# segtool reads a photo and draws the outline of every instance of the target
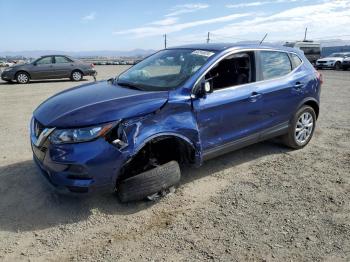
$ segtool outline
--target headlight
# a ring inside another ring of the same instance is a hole
[[[5,72],[10,71],[15,68],[12,67],[8,67],[3,70]]]
[[[87,127],[74,129],[55,129],[50,136],[50,141],[54,144],[74,143],[85,142],[93,140],[99,137],[103,136],[109,132],[117,123],[110,123],[91,127]]]

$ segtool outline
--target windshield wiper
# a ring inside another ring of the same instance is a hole
[[[131,89],[137,90],[144,91],[143,89],[131,83],[127,82],[120,82],[118,81],[117,83],[118,85],[127,87]]]

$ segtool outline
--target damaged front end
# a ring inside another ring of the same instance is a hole
[[[123,119],[99,125],[69,129],[65,128],[50,128],[51,132],[41,143],[37,144],[38,137],[43,134],[48,128],[34,117],[33,121],[34,125],[31,129],[31,139],[35,162],[49,182],[60,192],[72,192],[83,193],[99,190],[114,190],[121,181],[161,166],[174,160],[180,165],[186,163],[198,165],[200,161],[199,137],[194,116],[188,103],[180,104],[167,101],[156,110],[145,115]]]

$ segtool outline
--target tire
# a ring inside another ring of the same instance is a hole
[[[312,137],[316,126],[316,116],[315,112],[311,106],[304,105],[297,111],[292,120],[287,134],[282,137],[284,144],[294,149],[300,149],[304,147],[308,144]],[[297,131],[298,128],[301,131]],[[305,136],[302,133],[304,132]]]
[[[77,70],[76,70],[72,72],[71,75],[71,80],[74,81],[81,81],[83,79],[83,75],[81,71]]]
[[[25,84],[29,83],[30,79],[29,74],[25,72],[19,72],[17,73],[15,78],[18,84]]]
[[[341,67],[341,63],[339,61],[335,63],[334,68],[336,70],[340,70],[342,66]]]
[[[179,183],[181,175],[180,167],[177,161],[170,161],[170,162],[147,171],[132,177],[126,179],[120,182],[117,189],[118,196],[121,202],[126,203],[124,202],[139,201],[145,199],[146,197],[161,191],[169,188]]]

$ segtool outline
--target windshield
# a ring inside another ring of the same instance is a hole
[[[119,76],[117,83],[126,87],[148,91],[165,91],[173,89],[177,87],[183,83],[191,76],[202,67],[211,56],[214,55],[214,52],[202,50],[184,49],[170,49],[168,50],[163,50],[147,58],[134,66]]]
[[[346,54],[340,53],[333,53],[328,57],[344,57],[345,55]]]

